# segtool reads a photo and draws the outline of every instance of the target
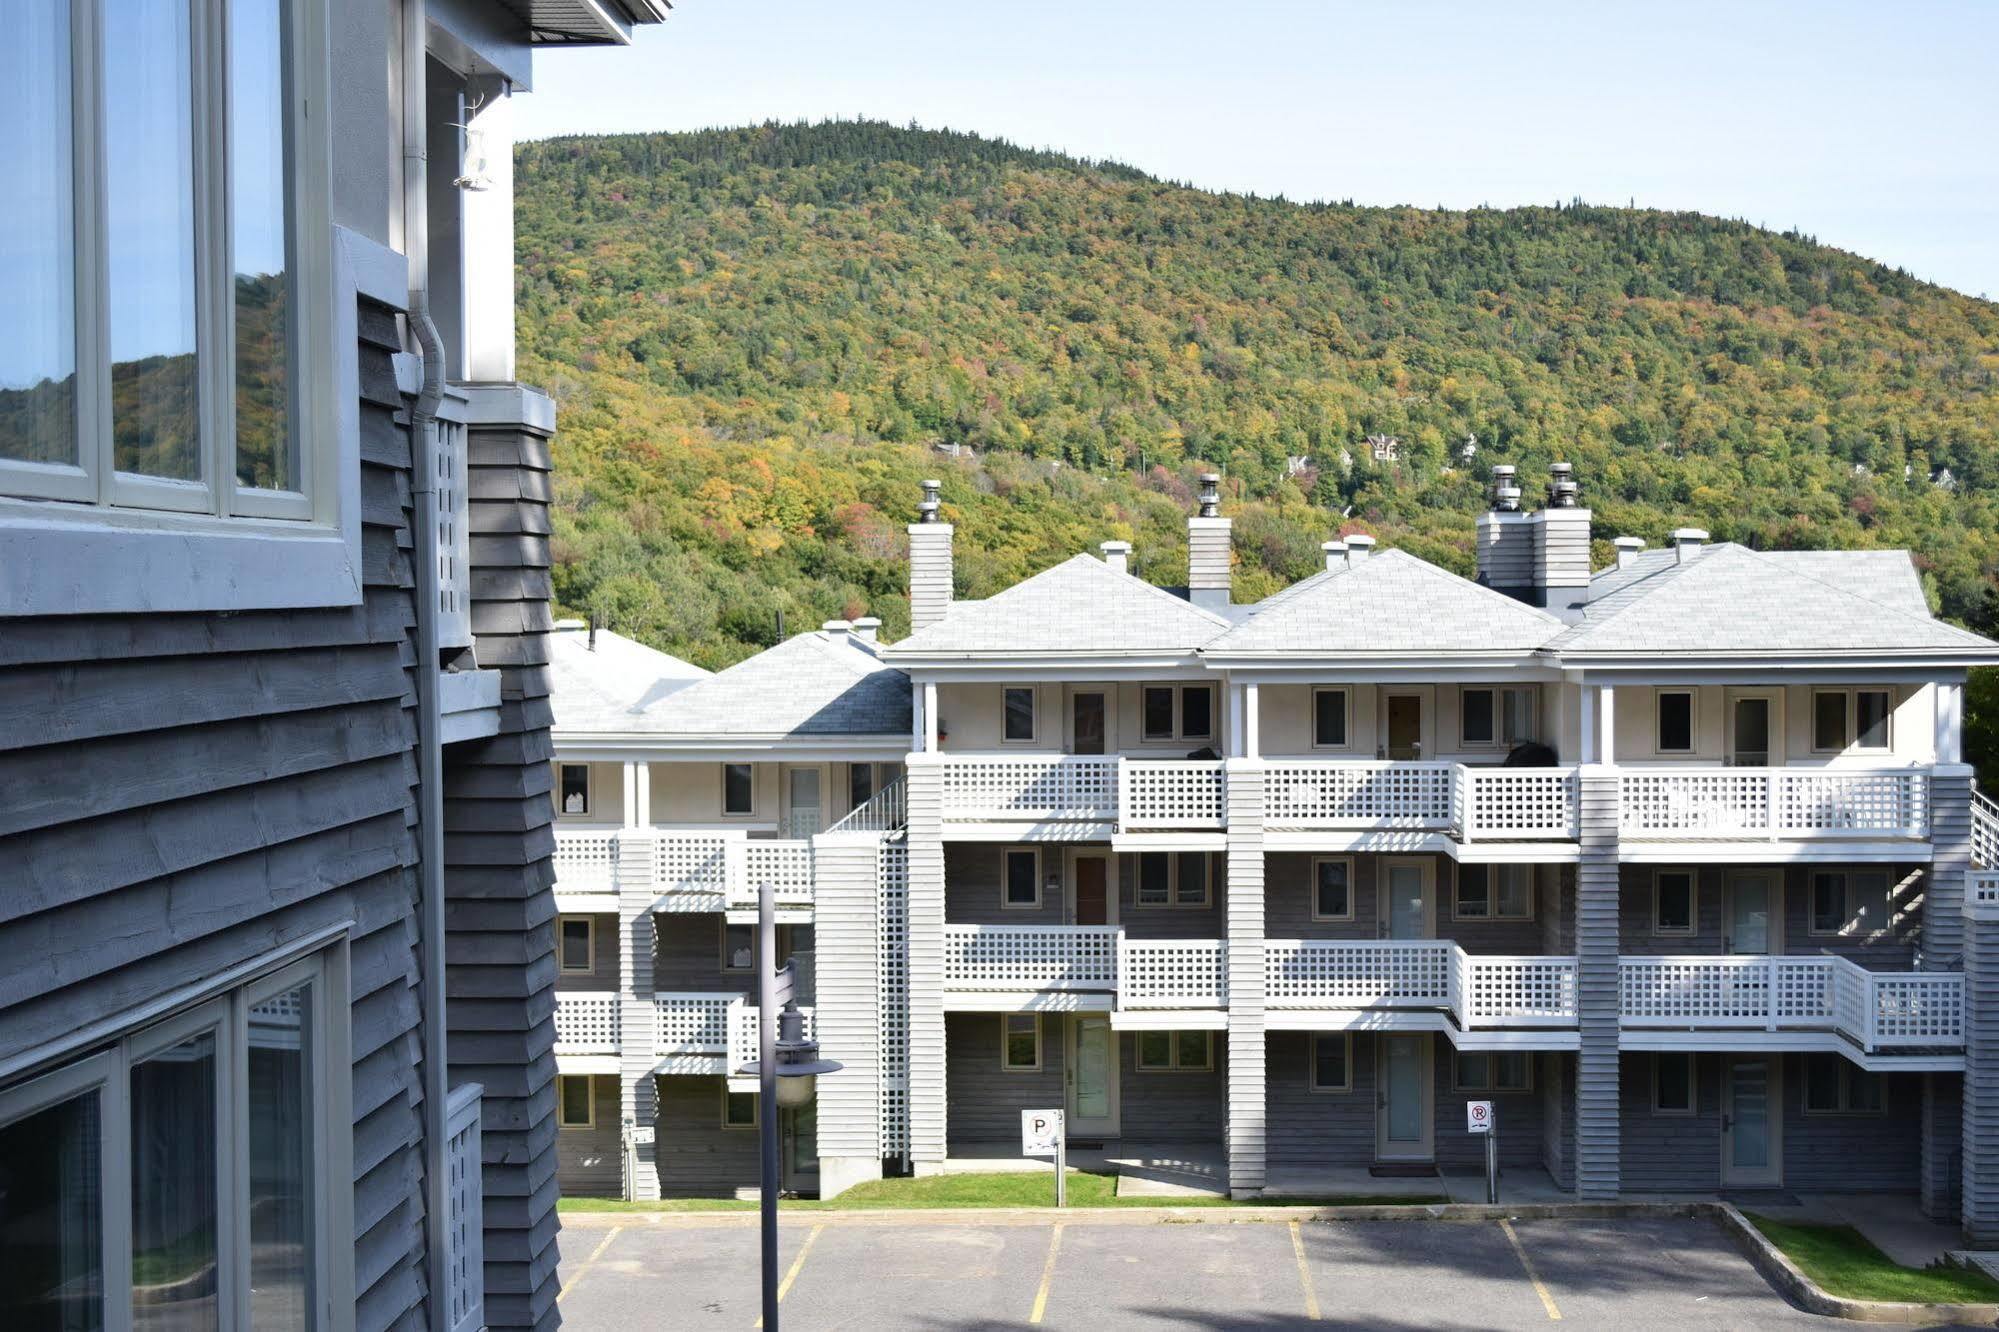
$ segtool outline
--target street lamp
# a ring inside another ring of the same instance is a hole
[[[760,1193],[762,1301],[764,1332],[778,1332],[778,1287],[777,1201],[781,1182],[777,1110],[808,1105],[815,1097],[817,1076],[841,1070],[840,1062],[819,1059],[819,1045],[804,1036],[804,1017],[797,1007],[796,968],[789,959],[781,970],[776,965],[776,932],[774,894],[769,880],[758,885],[759,1056],[739,1071],[759,1077]]]

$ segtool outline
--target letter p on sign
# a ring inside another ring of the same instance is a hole
[[[1491,1132],[1493,1121],[1491,1101],[1468,1101],[1466,1107],[1468,1132],[1474,1134],[1484,1134]]]

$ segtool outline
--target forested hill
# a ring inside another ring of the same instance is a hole
[[[1294,203],[1187,189],[1132,170],[947,132],[835,123],[535,142],[518,149],[521,374],[559,399],[557,591],[564,606],[713,667],[774,641],[779,611],[792,629],[867,610],[903,628],[901,547],[921,476],[941,474],[970,596],[1114,537],[1135,541],[1138,571],[1161,584],[1180,581],[1192,476],[1222,470],[1236,534],[1238,597],[1254,598],[1312,570],[1319,542],[1344,525],[1468,572],[1473,516],[1492,463],[1515,462],[1534,489],[1547,460],[1573,461],[1602,539],[1693,525],[1759,547],[1910,546],[1919,552],[1941,612],[1988,632],[1999,627],[1999,308],[1803,238],[1695,214],[1583,206],[1464,212]],[[1393,438],[1395,460],[1378,462],[1369,437]]]

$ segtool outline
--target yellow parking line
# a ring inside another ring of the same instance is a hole
[[[1502,1218],[1498,1223],[1522,1264],[1524,1270],[1543,1305],[1550,1321],[1560,1321],[1562,1316],[1550,1292],[1540,1279],[1526,1251],[1509,1221]]]
[[[1309,1320],[1318,1321],[1321,1316],[1303,1245],[1300,1223],[1294,1220],[1289,1223],[1290,1236],[1304,1296],[1306,1316]]]
[[[824,1222],[813,1226],[777,1290],[776,1297],[780,1304],[792,1287],[800,1273],[808,1253],[824,1227]],[[761,1314],[753,1326],[760,1329],[763,1325]]]
[[[601,1242],[579,1266],[574,1269],[568,1281],[558,1290],[557,1304],[573,1290],[587,1272],[620,1233],[624,1227],[620,1225],[612,1227]]]
[[[1029,1325],[1039,1325],[1043,1319],[1053,1279],[1064,1223],[1057,1220],[1052,1227],[1050,1244],[1042,1276],[1029,1319]]]

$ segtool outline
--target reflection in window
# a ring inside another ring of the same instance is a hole
[[[0,1127],[0,1248],[5,1248],[4,1281],[0,1281],[0,1328],[52,1328],[60,1332],[91,1332],[103,1326],[101,1155],[98,1092],[92,1091]]]
[[[287,181],[286,48],[287,7],[279,0],[234,0],[229,9],[230,205],[233,263],[236,470],[241,485],[293,491],[299,487],[290,420],[291,349],[294,340],[290,326]]]
[[[212,1288],[218,1257],[216,1035],[208,1030],[134,1064],[131,1074],[131,1186],[133,1329],[189,1332],[220,1327]]]
[[[7,39],[0,49],[0,178],[7,182],[5,241],[0,247],[0,290],[7,293],[5,322],[0,327],[0,458],[39,463],[76,463],[76,357],[74,309],[69,6],[61,0],[25,0],[7,7]]]
[[[309,1325],[311,1261],[310,1196],[311,1121],[309,987],[300,986],[249,1008],[248,1079],[251,1327],[302,1332]]]

